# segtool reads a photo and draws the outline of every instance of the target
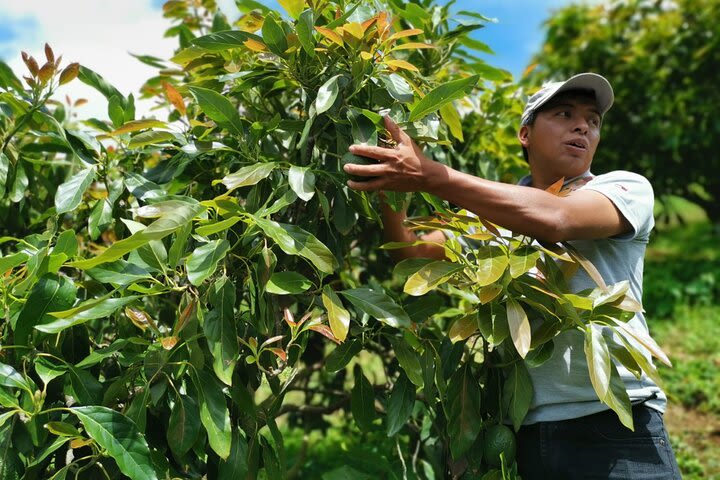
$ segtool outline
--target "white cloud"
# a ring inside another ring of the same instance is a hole
[[[176,38],[163,38],[164,31],[170,26],[169,20],[163,18],[160,10],[152,7],[151,0],[126,0],[122,2],[104,2],[93,0],[50,1],[44,0],[0,0],[0,22],[12,22],[16,36],[0,47],[0,53],[19,76],[27,71],[20,58],[20,51],[24,50],[39,59],[44,58],[43,49],[44,43],[48,42],[57,54],[63,54],[63,64],[76,61],[100,74],[125,95],[133,92],[136,98],[140,87],[146,79],[156,74],[158,70],[138,62],[130,53],[151,55],[166,59],[171,57],[177,45]],[[102,96],[77,80],[60,88],[58,92],[60,99],[67,95],[74,99],[87,98],[90,102],[79,110],[80,117],[94,116],[107,119],[107,102]],[[147,102],[137,103],[138,116],[147,112],[151,105]]]

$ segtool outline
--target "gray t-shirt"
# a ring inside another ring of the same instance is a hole
[[[597,191],[610,199],[632,227],[631,231],[620,236],[602,239],[573,241],[568,242],[594,264],[608,285],[627,280],[630,284],[630,292],[635,299],[641,300],[644,256],[650,233],[654,225],[653,209],[654,195],[650,183],[640,175],[624,171],[614,171],[594,178],[579,188]],[[524,424],[576,418],[607,410],[607,406],[599,401],[590,381],[584,350],[584,334],[573,329],[556,336],[553,356],[546,362],[535,368],[528,368],[534,387],[532,403]],[[646,405],[664,413],[667,400],[663,391],[644,374],[639,380],[620,364],[616,363],[618,371],[625,383],[631,402],[645,401]],[[597,286],[582,268],[569,281],[570,289],[574,292]],[[642,313],[638,313],[627,323],[636,329],[648,332],[647,323]]]

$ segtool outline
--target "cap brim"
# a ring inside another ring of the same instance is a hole
[[[593,73],[581,73],[570,78],[559,88],[554,92],[553,97],[558,94],[565,91],[578,89],[589,90],[594,92],[598,108],[602,116],[609,110],[613,103],[614,99],[614,95],[613,90],[610,84],[603,76]]]

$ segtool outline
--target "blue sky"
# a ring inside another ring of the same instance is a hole
[[[170,26],[159,10],[165,0],[125,0],[121,2],[103,2],[95,0],[0,0],[0,58],[6,62],[18,73],[22,74],[25,69],[20,60],[20,50],[42,58],[43,43],[49,42],[58,53],[64,54],[67,61],[77,61],[91,68],[107,78],[123,93],[137,92],[144,80],[155,74],[154,70],[131,57],[129,53],[153,55],[162,58],[170,58],[176,45],[176,40],[162,38],[162,32]],[[474,11],[498,20],[473,33],[475,37],[489,45],[497,54],[483,57],[490,64],[510,71],[517,80],[533,55],[540,47],[543,40],[542,24],[552,11],[572,2],[572,0],[458,0],[453,7],[455,11],[464,10]],[[90,102],[86,109],[104,109],[107,103],[79,82],[74,82],[62,91],[72,98],[87,98]],[[233,0],[216,0],[229,17],[240,16]],[[276,0],[265,0],[261,2],[272,8],[279,8]],[[81,114],[104,116],[99,110]],[[604,0],[583,0],[596,2]]]

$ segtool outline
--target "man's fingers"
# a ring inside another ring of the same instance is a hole
[[[385,115],[384,120],[386,128],[391,135],[394,140],[399,143],[409,143],[410,138],[394,121],[389,115]]]
[[[379,176],[387,173],[387,166],[381,163],[370,165],[364,165],[348,163],[343,167],[345,172],[349,174],[363,176]]]
[[[349,149],[350,152],[356,155],[363,156],[375,159],[381,161],[387,160],[393,156],[395,150],[386,148],[374,146],[360,145],[352,145]]]
[[[353,181],[351,180],[347,181],[347,186],[353,190],[362,191],[375,191],[383,189],[384,182],[381,178],[376,180],[362,181],[361,182]]]

